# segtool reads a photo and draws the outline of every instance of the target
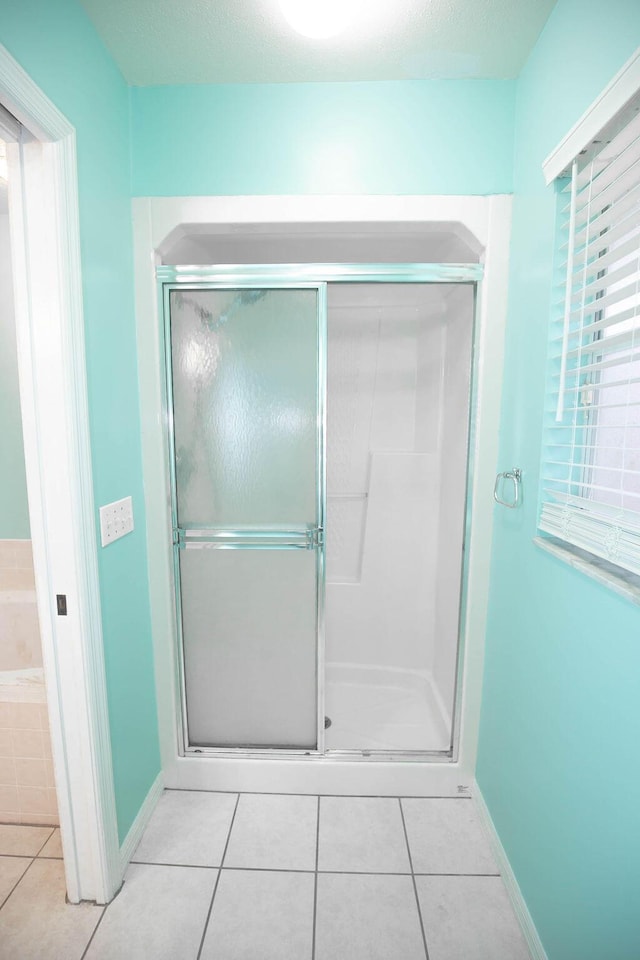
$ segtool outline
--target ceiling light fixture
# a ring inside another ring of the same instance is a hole
[[[287,21],[299,34],[315,39],[324,39],[335,35],[345,30],[353,21],[363,6],[363,0],[279,0],[282,11]]]

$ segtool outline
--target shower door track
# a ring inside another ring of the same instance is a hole
[[[293,264],[254,264],[195,266],[181,265],[156,267],[156,276],[161,286],[168,283],[178,284],[183,283],[196,284],[208,281],[232,286],[253,285],[265,283],[276,286],[291,284],[332,282],[363,283],[440,283],[445,284],[464,283],[471,284],[479,282],[483,276],[483,265],[478,263],[456,264],[413,263],[313,264]]]
[[[182,537],[177,536],[174,440],[170,358],[169,292],[183,284],[193,289],[260,287],[279,288],[323,285],[327,283],[351,283],[471,284],[476,290],[473,314],[473,344],[475,344],[478,291],[484,272],[482,264],[399,263],[330,264],[165,265],[157,267],[158,301],[163,314],[165,383],[166,387],[165,410],[168,426],[170,450],[171,509],[173,531],[173,569],[176,621],[176,675],[177,711],[181,721],[180,755],[215,758],[269,760],[304,760],[358,762],[401,762],[432,763],[455,762],[459,737],[461,710],[462,664],[464,660],[466,590],[468,567],[467,534],[470,524],[469,478],[472,472],[472,430],[476,401],[476,352],[473,348],[469,415],[470,423],[467,456],[467,485],[463,547],[455,689],[450,750],[445,751],[325,749],[323,723],[325,691],[324,660],[324,627],[326,572],[322,542],[319,549],[317,673],[318,735],[316,749],[239,746],[191,746],[188,741],[180,585],[177,553]],[[322,419],[320,460],[319,504],[320,530],[324,533],[326,507],[326,328],[320,331],[319,354],[319,415]],[[326,318],[326,293],[320,296]],[[220,542],[215,548],[222,549],[230,545]]]

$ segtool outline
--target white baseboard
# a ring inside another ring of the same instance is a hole
[[[479,786],[475,783],[473,789],[473,795],[480,818],[486,831],[504,883],[512,905],[533,960],[549,960],[525,901],[502,844]]]
[[[163,773],[160,772],[151,787],[135,819],[120,848],[120,854],[123,874],[126,869],[163,791],[164,787]]]

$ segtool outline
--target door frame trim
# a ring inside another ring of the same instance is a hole
[[[10,218],[19,378],[30,520],[39,619],[68,900],[93,900],[104,904],[114,897],[122,882],[107,705],[88,413],[75,128],[0,44],[0,101],[32,135],[21,144],[8,144]],[[57,616],[56,594],[66,594],[68,616]]]

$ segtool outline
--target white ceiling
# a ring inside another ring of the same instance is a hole
[[[341,81],[452,78],[512,78],[518,75],[556,0],[368,0],[362,18],[343,35],[325,40],[312,40],[296,34],[283,19],[277,0],[80,0],[128,82],[135,85],[199,83]]]

